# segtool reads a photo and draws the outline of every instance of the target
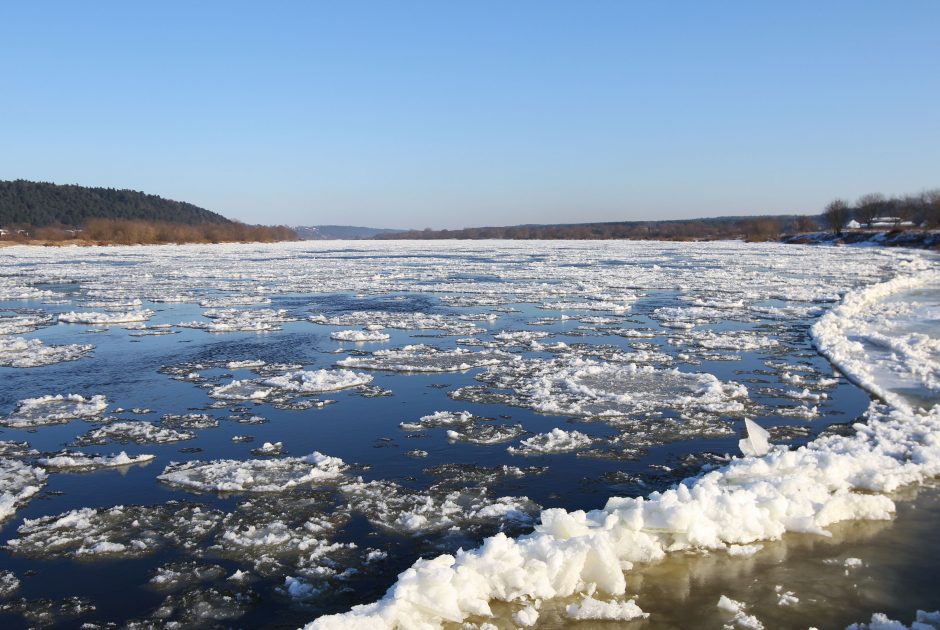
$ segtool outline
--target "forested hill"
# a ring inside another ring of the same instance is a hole
[[[76,227],[85,225],[89,219],[139,220],[191,225],[228,224],[233,222],[221,215],[188,203],[171,200],[137,191],[112,189],[16,180],[12,181],[0,181],[0,226],[25,226],[42,227],[57,224]]]

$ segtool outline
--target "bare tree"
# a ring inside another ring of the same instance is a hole
[[[922,193],[921,197],[923,205],[924,215],[923,222],[929,228],[934,229],[940,227],[940,189],[934,189]]]
[[[849,205],[843,199],[835,199],[826,206],[823,215],[826,226],[836,235],[841,234],[850,217]]]
[[[861,196],[858,200],[855,213],[857,220],[870,228],[874,222],[875,219],[879,217],[885,208],[886,202],[884,195],[877,193],[872,193]]]
[[[807,216],[801,216],[796,219],[795,226],[796,230],[801,233],[813,232],[819,230],[819,224],[813,217]]]

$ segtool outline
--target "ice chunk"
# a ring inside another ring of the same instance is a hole
[[[366,357],[350,357],[338,361],[337,365],[352,368],[402,372],[434,372],[463,371],[478,367],[490,366],[510,361],[519,360],[517,356],[498,351],[474,352],[466,349],[444,350],[423,344],[405,346],[399,349],[379,350]]]
[[[196,505],[172,501],[164,505],[148,506],[117,506],[109,508],[82,508],[61,514],[25,520],[17,530],[18,537],[7,542],[7,546],[13,553],[42,559],[62,558],[139,557],[150,555],[168,544],[192,550],[216,528],[222,516],[220,512]]]
[[[0,367],[28,368],[45,366],[79,359],[93,350],[94,346],[78,344],[56,345],[48,346],[38,339],[27,339],[19,337],[0,337]]]
[[[360,479],[354,482],[341,485],[340,489],[349,503],[350,509],[361,512],[373,523],[396,533],[419,534],[442,530],[457,526],[465,530],[507,521],[519,524],[531,522],[531,514],[537,509],[536,505],[526,497],[506,497],[492,498],[485,487],[451,489],[445,484],[436,484],[425,492],[411,490],[389,481],[375,481],[365,482]]]
[[[390,339],[390,334],[374,331],[343,330],[331,333],[330,337],[335,340],[339,341],[354,342],[358,343],[367,342],[378,342]]]
[[[8,519],[15,513],[16,509],[24,504],[44,486],[47,476],[46,472],[41,468],[31,466],[18,460],[2,458],[0,462],[0,523]]]
[[[576,620],[614,620],[627,621],[639,618],[646,618],[650,615],[644,612],[632,599],[622,602],[614,600],[606,602],[587,596],[579,603],[567,605],[566,614],[568,618]]]
[[[448,428],[447,437],[452,442],[467,442],[477,444],[494,444],[511,440],[516,438],[525,432],[521,425],[494,424],[492,419],[477,417],[466,411],[461,412],[440,411],[423,417],[417,422],[400,423],[400,428],[410,431],[422,431],[428,429],[442,427]]]
[[[84,453],[66,450],[56,454],[38,458],[37,463],[45,468],[64,471],[88,471],[103,468],[127,466],[149,462],[156,457],[151,454],[142,454],[130,457],[124,450],[115,455],[89,455]]]
[[[306,393],[319,393],[340,390],[367,384],[373,380],[372,376],[347,370],[333,370],[321,369],[319,370],[290,372],[284,375],[271,378],[263,381],[264,385],[289,392]]]
[[[0,425],[15,428],[25,428],[66,423],[74,419],[83,418],[94,418],[99,416],[106,410],[108,405],[104,395],[96,395],[86,398],[77,394],[51,395],[21,400],[17,405],[13,413],[9,416],[0,420]]]
[[[739,441],[739,448],[745,456],[760,457],[766,454],[770,450],[769,438],[770,434],[755,422],[749,419],[745,418],[745,424],[747,433],[747,437]]]
[[[555,428],[548,432],[536,435],[521,441],[519,447],[508,447],[507,451],[513,454],[522,455],[539,455],[551,453],[560,453],[573,451],[589,447],[595,441],[589,436],[577,431],[566,431],[559,428]]]
[[[149,309],[140,309],[131,311],[110,313],[92,312],[72,312],[60,313],[57,318],[59,322],[75,324],[110,325],[117,324],[139,322],[143,322],[148,320],[154,315],[154,311]]]
[[[192,439],[196,437],[194,433],[161,427],[146,421],[118,421],[93,429],[75,440],[76,446],[102,445],[111,442],[145,444],[163,444]]]
[[[3,570],[5,571],[0,571],[0,599],[5,599],[10,597],[20,586],[20,580],[10,571]]]
[[[724,595],[721,595],[717,605],[719,609],[732,614],[731,623],[734,626],[751,630],[763,630],[764,626],[755,616],[747,614],[745,605],[741,602],[731,599]]]

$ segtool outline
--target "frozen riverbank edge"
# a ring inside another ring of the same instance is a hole
[[[779,447],[761,458],[740,458],[722,468],[685,480],[675,488],[643,498],[610,498],[603,509],[587,512],[546,509],[534,533],[514,539],[500,534],[486,540],[479,548],[417,562],[403,573],[380,601],[337,615],[322,617],[305,626],[311,630],[375,628],[440,628],[444,623],[489,618],[491,600],[516,602],[528,618],[538,615],[533,603],[546,599],[584,594],[623,596],[633,562],[653,562],[674,551],[701,549],[736,551],[736,546],[780,538],[786,531],[827,535],[826,527],[840,521],[856,519],[890,519],[896,507],[887,494],[903,486],[918,483],[940,474],[940,404],[927,411],[914,410],[880,387],[870,370],[852,373],[857,349],[847,337],[852,316],[876,301],[896,293],[940,283],[940,273],[926,260],[927,269],[907,270],[893,279],[846,295],[841,304],[822,316],[813,328],[814,341],[821,352],[861,386],[885,400],[887,404],[873,403],[853,436],[826,436],[794,451]]]

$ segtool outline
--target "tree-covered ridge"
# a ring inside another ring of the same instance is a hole
[[[137,191],[16,180],[12,181],[0,181],[0,226],[26,226],[41,227],[58,224],[80,228],[91,219],[140,220],[193,225],[218,224],[228,224],[233,222],[221,215],[188,203],[171,200]]]

